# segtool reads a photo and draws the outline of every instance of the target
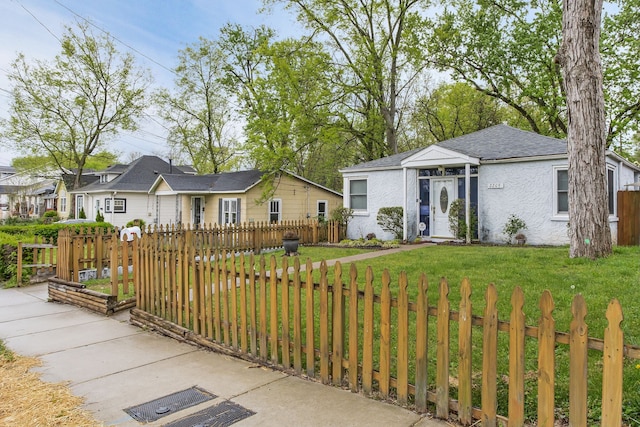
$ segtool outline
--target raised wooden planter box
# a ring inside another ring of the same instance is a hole
[[[123,310],[136,307],[136,299],[132,298],[118,302],[117,297],[86,289],[86,286],[80,283],[67,281],[57,278],[49,278],[48,285],[49,300],[73,305],[85,308],[98,313],[106,315],[110,315]]]

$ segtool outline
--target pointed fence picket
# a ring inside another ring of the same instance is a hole
[[[619,426],[622,415],[622,379],[623,357],[640,359],[640,348],[624,344],[621,327],[622,311],[617,300],[610,302],[606,315],[609,322],[602,340],[587,337],[585,300],[580,294],[574,298],[572,307],[573,319],[569,333],[556,332],[553,318],[554,304],[550,293],[545,291],[539,300],[540,316],[537,326],[525,325],[523,292],[519,287],[513,291],[508,323],[498,319],[496,287],[491,283],[486,289],[483,316],[472,315],[471,284],[466,278],[460,285],[459,311],[451,310],[448,282],[444,278],[437,285],[437,300],[432,307],[427,297],[429,283],[423,274],[415,285],[402,273],[395,284],[386,269],[377,280],[369,267],[361,277],[353,264],[346,270],[339,262],[330,270],[324,261],[315,272],[311,263],[283,258],[282,269],[278,269],[275,257],[236,256],[232,253],[197,250],[180,237],[170,250],[157,244],[157,237],[144,234],[139,247],[139,274],[135,275],[139,306],[131,312],[133,321],[160,329],[170,335],[301,375],[372,396],[395,399],[399,404],[412,406],[419,412],[433,410],[439,418],[448,418],[452,411],[457,412],[460,424],[469,425],[480,419],[483,426],[509,425],[522,426],[525,422],[525,395],[532,382],[526,382],[525,346],[534,342],[537,347],[537,420],[539,426],[553,426],[554,420],[556,346],[567,346],[570,357],[569,423],[576,426],[587,426],[587,358],[590,351],[602,351],[602,426]],[[508,377],[507,411],[498,411],[498,372]],[[502,373],[499,354],[508,354],[508,369]],[[474,373],[473,357],[478,348],[482,350],[480,362]],[[412,301],[407,289],[418,288]],[[508,349],[504,351],[502,338],[506,337]],[[474,398],[473,390],[481,391]]]

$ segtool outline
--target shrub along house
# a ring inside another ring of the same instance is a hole
[[[405,240],[413,240],[418,236],[434,239],[454,239],[449,223],[449,212],[455,199],[463,199],[462,206],[477,217],[477,238],[483,242],[504,243],[507,237],[503,230],[510,216],[514,215],[523,220],[527,227],[523,232],[530,244],[567,244],[568,205],[567,142],[503,125],[497,125],[480,131],[421,148],[342,169],[344,188],[344,206],[353,209],[355,215],[348,226],[348,236],[354,239],[374,232],[379,238],[392,239],[391,233],[383,231],[377,224],[376,217],[380,207],[399,206],[403,208],[403,231]],[[611,151],[606,152],[610,221],[613,240],[617,240],[617,217],[616,192],[639,180],[640,168]]]
[[[262,175],[258,169],[234,172],[194,176],[167,174],[159,175],[149,191],[150,196],[154,196],[157,207],[159,224],[188,224],[192,225],[213,224],[233,224],[257,222],[274,222],[315,218],[327,218],[330,211],[342,205],[342,197],[340,193],[324,187],[289,172],[281,172],[275,179],[273,186],[274,190],[268,199],[264,201]]]

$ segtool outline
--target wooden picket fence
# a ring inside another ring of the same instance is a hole
[[[553,316],[554,304],[550,292],[544,292],[540,300],[541,316],[537,326],[525,325],[523,291],[516,287],[511,298],[512,308],[509,322],[498,321],[496,287],[490,284],[485,293],[486,308],[482,317],[472,315],[471,286],[467,279],[461,283],[459,311],[452,310],[449,299],[449,284],[443,278],[438,285],[438,300],[430,306],[427,296],[429,285],[425,276],[410,286],[404,273],[400,274],[393,298],[390,274],[384,271],[378,284],[370,267],[362,277],[353,264],[346,273],[339,262],[330,272],[325,262],[315,273],[310,261],[302,265],[297,257],[290,268],[286,257],[282,257],[282,270],[278,270],[273,255],[268,266],[265,258],[196,249],[179,235],[174,246],[157,245],[157,236],[146,235],[133,246],[140,257],[137,281],[137,309],[132,310],[131,322],[150,326],[178,339],[187,340],[338,386],[385,399],[393,398],[401,405],[412,405],[420,412],[435,408],[436,417],[447,419],[452,410],[464,426],[482,420],[482,426],[494,426],[501,422],[518,427],[525,423],[525,339],[537,341],[537,426],[554,426],[556,401],[555,373],[556,345],[568,345],[570,356],[569,426],[587,426],[587,356],[590,349],[602,352],[602,426],[619,426],[621,421],[623,357],[640,359],[640,348],[624,344],[621,327],[622,311],[619,302],[613,299],[606,313],[609,323],[603,340],[587,337],[586,308],[582,295],[574,297],[572,308],[573,318],[569,334],[556,331]],[[508,413],[499,413],[497,384],[499,360],[499,333],[508,334]],[[481,348],[481,376],[471,364]],[[473,327],[481,331],[481,344],[473,340]],[[411,302],[408,291],[411,286],[417,289],[417,297]],[[451,325],[457,325],[457,343],[452,342]],[[451,369],[451,357],[457,358],[457,371]],[[451,378],[457,373],[455,391],[451,387]],[[474,393],[481,388],[481,400]]]
[[[57,251],[57,245],[53,244],[53,239],[49,239],[48,241],[44,238],[36,236],[33,243],[18,242],[17,253],[17,268],[16,275],[18,288],[22,285],[23,277],[23,273],[25,269],[30,271],[31,279],[38,276],[47,277],[56,273]],[[25,250],[29,252],[29,256],[25,256]],[[25,263],[25,259],[31,260]]]
[[[299,236],[301,244],[316,244],[322,242],[338,242],[344,232],[336,222],[320,223],[316,221],[286,221],[275,224],[255,223],[223,226],[209,225],[193,228],[189,225],[183,226],[149,226],[143,233],[154,237],[156,244],[165,247],[173,246],[179,236],[189,245],[203,250],[245,252],[259,253],[263,250],[282,247],[282,238],[285,232],[292,231]],[[97,279],[103,278],[103,271],[108,268],[121,273],[111,275],[112,295],[118,295],[118,289],[122,286],[125,294],[129,292],[129,286],[132,286],[137,269],[134,264],[137,260],[131,256],[132,243],[120,241],[120,229],[88,228],[70,228],[59,230],[58,239],[57,277],[63,280],[79,282],[83,271],[94,270]],[[132,274],[128,271],[133,265]]]

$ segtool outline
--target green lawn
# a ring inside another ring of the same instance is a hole
[[[445,276],[450,286],[449,295],[453,310],[457,310],[459,302],[459,286],[462,279],[467,276],[471,282],[474,314],[481,315],[484,308],[484,294],[489,283],[494,283],[497,289],[499,316],[501,320],[508,320],[510,311],[510,300],[514,287],[521,286],[525,296],[525,312],[528,325],[535,325],[539,317],[539,298],[544,290],[549,289],[555,301],[555,316],[558,330],[568,331],[571,318],[570,308],[573,297],[579,293],[585,297],[588,310],[587,319],[591,336],[602,337],[606,322],[604,315],[610,300],[616,298],[621,302],[625,318],[623,325],[627,342],[636,345],[640,345],[640,310],[635,309],[640,305],[640,247],[615,247],[613,256],[595,261],[583,259],[569,259],[567,247],[544,248],[509,246],[458,246],[440,245],[420,248],[412,251],[401,252],[357,263],[358,271],[363,273],[367,266],[371,266],[376,278],[380,277],[384,269],[388,269],[393,280],[396,284],[400,272],[404,270],[408,274],[410,294],[415,296],[418,279],[422,272],[426,273],[430,286],[430,305],[434,305],[440,278]]]
[[[544,290],[549,289],[555,301],[554,315],[557,330],[568,332],[571,319],[571,303],[576,294],[581,293],[586,301],[588,312],[586,319],[589,336],[601,338],[607,325],[605,313],[610,300],[617,298],[621,303],[624,315],[623,327],[626,343],[640,345],[640,312],[636,308],[640,302],[640,247],[616,247],[610,257],[598,260],[569,259],[567,247],[544,248],[509,246],[459,246],[439,245],[367,260],[356,264],[359,274],[363,274],[366,267],[371,266],[374,272],[376,293],[380,290],[380,278],[384,269],[388,269],[392,278],[392,283],[396,283],[401,270],[408,274],[410,300],[415,300],[418,278],[422,272],[426,273],[430,284],[429,305],[436,306],[438,284],[441,277],[446,277],[450,287],[449,298],[452,310],[457,310],[459,303],[459,284],[464,277],[468,277],[472,285],[473,314],[482,315],[485,307],[484,296],[488,283],[494,283],[497,288],[499,319],[509,321],[511,293],[519,285],[525,294],[524,308],[527,325],[537,325],[539,315],[539,298]],[[640,360],[626,360],[624,371],[624,420],[627,425],[640,425]],[[559,417],[568,416],[568,372],[570,363],[567,345],[558,345],[556,353],[556,403]],[[591,351],[589,357],[589,418],[593,423],[599,421],[602,383],[602,352]],[[527,386],[526,413],[528,420],[535,420],[537,392],[536,378],[537,360],[537,344],[535,339],[528,338],[526,352]],[[499,413],[506,414],[508,383],[503,381],[508,375],[508,335],[500,332],[498,356]],[[482,358],[480,328],[474,328],[474,347],[480,351],[474,352],[474,371],[480,374]],[[457,351],[457,324],[451,323],[451,343],[452,355]],[[457,371],[457,360],[452,356],[452,376]],[[479,389],[474,389],[474,401],[479,402]],[[396,294],[397,286],[392,286],[392,295]]]

